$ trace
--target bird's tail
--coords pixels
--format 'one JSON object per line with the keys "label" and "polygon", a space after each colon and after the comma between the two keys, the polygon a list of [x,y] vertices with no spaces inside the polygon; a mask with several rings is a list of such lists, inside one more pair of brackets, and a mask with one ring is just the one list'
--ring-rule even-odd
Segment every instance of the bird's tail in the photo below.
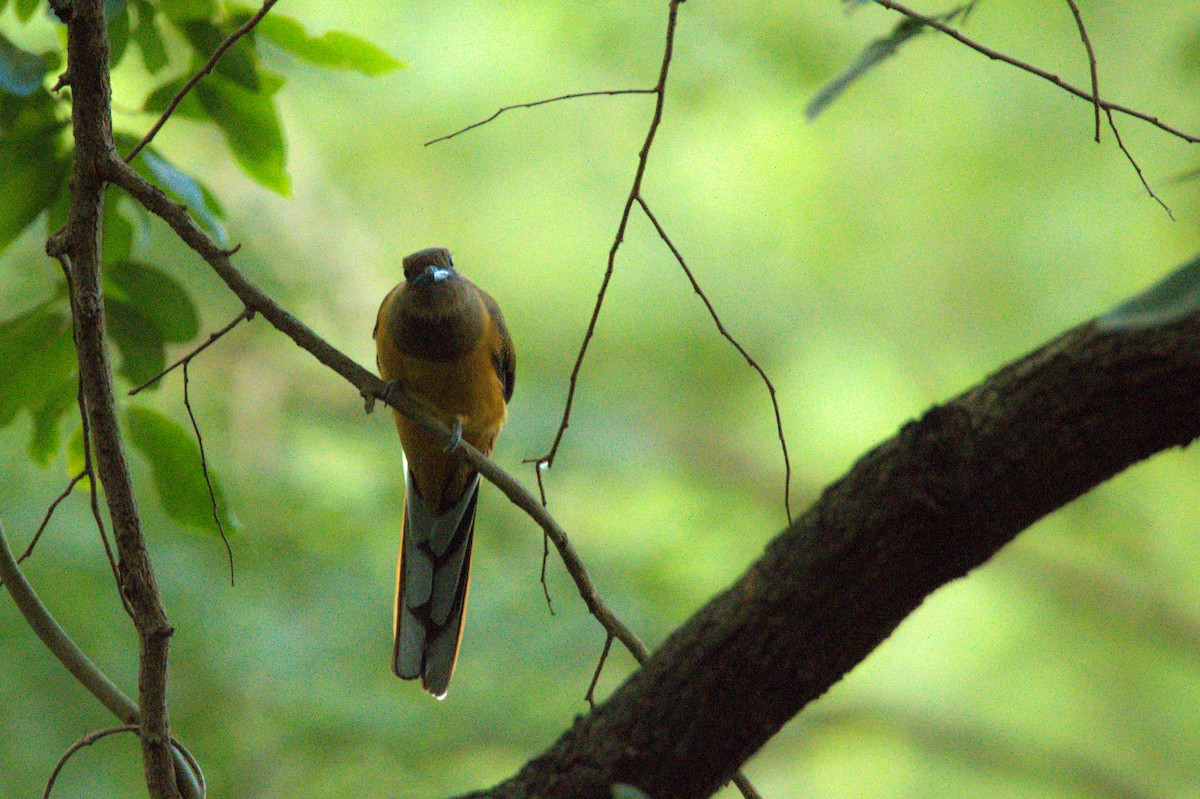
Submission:
{"label": "bird's tail", "polygon": [[468,588],[474,524],[479,484],[477,473],[470,479],[460,499],[446,511],[436,516],[430,514],[418,492],[412,472],[408,471],[404,517],[397,571],[393,665],[394,674],[405,679],[421,678],[424,689],[439,699],[445,696],[455,665],[461,639]]}

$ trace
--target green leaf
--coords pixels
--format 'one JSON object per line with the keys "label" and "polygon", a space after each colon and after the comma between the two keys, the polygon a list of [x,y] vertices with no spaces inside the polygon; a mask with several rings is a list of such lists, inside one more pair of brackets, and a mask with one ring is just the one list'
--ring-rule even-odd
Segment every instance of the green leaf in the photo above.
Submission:
{"label": "green leaf", "polygon": [[213,236],[220,245],[225,246],[228,242],[227,230],[219,218],[223,215],[222,209],[208,190],[196,179],[182,171],[153,152],[145,152],[141,157],[159,185],[176,200],[187,205],[202,227]]}
{"label": "green leaf", "polygon": [[115,287],[121,292],[123,300],[135,306],[157,329],[162,341],[175,343],[188,341],[195,337],[200,330],[195,307],[185,289],[170,275],[152,266],[134,261],[119,261],[107,266],[105,274],[106,282]]}
{"label": "green leaf", "polygon": [[134,0],[134,4],[137,10],[138,21],[132,32],[133,39],[137,42],[142,54],[142,60],[148,72],[156,75],[168,62],[164,41],[156,22],[157,11],[154,5],[147,0]]}
{"label": "green leaf", "polygon": [[134,231],[132,223],[121,213],[122,193],[114,187],[109,187],[106,191],[104,205],[103,230],[103,255],[106,263],[127,259],[131,255]]}
{"label": "green leaf", "polygon": [[33,428],[28,450],[30,457],[44,468],[58,452],[60,439],[60,418],[71,408],[75,406],[76,394],[76,380],[73,373],[49,392],[44,403],[32,413]]}
{"label": "green leaf", "polygon": [[47,55],[39,55],[25,51],[13,44],[0,34],[0,90],[19,96],[30,96],[41,86],[45,75],[53,68],[51,60]]}
{"label": "green leaf", "polygon": [[110,45],[109,62],[111,68],[119,64],[125,53],[130,37],[130,17],[128,8],[123,0],[105,0],[105,14],[107,22]]}
{"label": "green leaf", "polygon": [[[185,77],[180,77],[166,82],[155,89],[148,95],[143,105],[143,111],[160,114],[166,110],[170,103],[187,82],[189,78]],[[197,99],[195,91],[188,93],[174,111],[174,115],[191,119],[202,120],[208,119],[208,115]]]}
{"label": "green leaf", "polygon": [[1130,299],[1097,320],[1097,328],[1108,331],[1126,331],[1170,324],[1200,311],[1200,255],[1180,267],[1148,290]]}
{"label": "green leaf", "polygon": [[262,185],[284,195],[290,194],[290,179],[286,171],[286,152],[281,128],[272,95],[282,86],[282,79],[264,72],[260,92],[252,92],[215,74],[200,82],[193,91],[208,114],[221,128],[235,159],[251,178]]}
{"label": "green leaf", "polygon": [[[223,54],[215,66],[214,71],[250,91],[255,92],[260,89],[260,80],[257,57],[252,33],[240,38],[229,48]],[[186,39],[196,50],[202,61],[207,61],[216,50],[235,28],[232,24],[220,27],[207,19],[188,21],[180,25]]]}
{"label": "green leaf", "polygon": [[57,137],[64,124],[57,119],[53,100],[44,88],[27,97],[0,95],[0,252],[4,249],[49,206],[59,193],[66,180],[69,162],[60,152]]}
{"label": "green leaf", "polygon": [[217,5],[216,0],[161,0],[160,6],[169,20],[177,24],[191,20],[199,19],[204,20],[210,19],[217,15]]}
{"label": "green leaf", "polygon": [[15,6],[18,19],[22,22],[26,22],[31,18],[33,13],[41,3],[41,0],[16,0]]}
{"label": "green leaf", "polygon": [[300,22],[290,17],[272,12],[261,20],[256,29],[261,36],[305,61],[328,68],[354,70],[370,76],[382,74],[406,66],[403,62],[397,60],[370,42],[350,34],[338,31],[329,31],[318,37],[310,36]]}
{"label": "green leaf", "polygon": [[18,317],[0,323],[0,427],[9,426],[21,409],[28,409],[33,421],[33,432],[29,447],[30,453],[38,463],[46,464],[58,445],[58,420],[74,400],[76,364],[69,320],[66,314],[52,308],[54,301],[47,301]]}
{"label": "green leaf", "polygon": [[117,372],[135,385],[141,385],[165,368],[165,351],[162,336],[153,321],[134,304],[113,296],[105,300],[108,333],[121,354],[121,365]]}
{"label": "green leaf", "polygon": [[[191,434],[169,417],[146,407],[130,405],[126,413],[127,430],[130,442],[147,460],[158,495],[167,514],[179,523],[215,532],[212,503],[202,469],[199,449]],[[211,480],[219,515],[227,532],[235,529],[236,524],[229,514],[220,484],[213,469],[209,468],[209,476]]]}

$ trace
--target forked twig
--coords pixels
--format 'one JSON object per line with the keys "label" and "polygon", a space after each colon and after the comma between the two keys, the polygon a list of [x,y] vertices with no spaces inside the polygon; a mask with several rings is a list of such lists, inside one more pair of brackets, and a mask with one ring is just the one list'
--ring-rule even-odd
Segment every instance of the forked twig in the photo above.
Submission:
{"label": "forked twig", "polygon": [[[208,490],[213,518],[222,541],[227,551],[231,587],[235,586],[234,562],[232,550],[222,523],[211,475],[209,473],[202,435],[190,403],[189,394],[189,384],[188,361],[183,363],[183,396],[185,408],[187,412],[197,440],[203,476]],[[242,318],[244,314],[230,326]]]}
{"label": "forked twig", "polygon": [[230,322],[219,330],[209,335],[208,339],[149,379],[137,387],[129,391],[130,396],[135,395],[161,379],[175,369],[186,365],[195,357],[230,331],[243,320],[252,320],[254,313],[249,307],[244,309]]}
{"label": "forked twig", "polygon": [[570,375],[568,391],[560,424],[547,454],[532,460],[538,470],[544,464],[551,467],[569,422],[580,371],[596,326],[614,270],[616,255],[622,243],[633,205],[640,191],[641,183],[647,167],[650,150],[662,118],[665,99],[665,86],[672,59],[679,4],[684,0],[670,0],[663,56],[658,80],[653,90],[656,98],[654,112],[639,155],[638,163],[630,190],[624,206],[608,256],[606,268],[586,330]]}
{"label": "forked twig", "polygon": [[758,374],[768,390],[775,418],[777,435],[781,446],[785,469],[784,494],[784,503],[788,525],[792,522],[790,497],[791,464],[775,387],[765,371],[737,340],[728,332],[708,297],[701,287],[685,260],[643,198],[639,194],[637,201],[665,244],[670,250],[683,270],[694,290],[704,303],[719,332],[742,356],[746,361]]}
{"label": "forked twig", "polygon": [[1121,113],[1144,121],[1189,143],[1200,143],[1200,136],[1189,134],[1151,115],[1114,102],[1095,98],[1093,94],[1064,81],[1056,75],[1026,62],[981,44],[935,18],[920,13],[892,0],[874,0],[878,5],[909,17],[943,33],[961,43],[993,60],[997,60],[1039,77],[1072,94],[1091,103],[1098,103],[1102,109]]}

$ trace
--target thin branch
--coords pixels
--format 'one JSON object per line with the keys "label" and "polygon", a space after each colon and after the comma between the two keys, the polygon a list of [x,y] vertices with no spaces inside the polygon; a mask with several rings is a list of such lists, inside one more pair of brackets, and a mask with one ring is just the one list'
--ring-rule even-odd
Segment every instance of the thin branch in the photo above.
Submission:
{"label": "thin branch", "polygon": [[891,0],[874,0],[878,5],[922,22],[991,59],[1000,61],[1037,76],[1076,96],[1089,102],[1098,103],[1102,109],[1121,113],[1139,119],[1189,143],[1200,143],[1200,136],[1189,134],[1160,120],[1156,117],[1106,100],[1095,98],[1093,94],[1067,83],[1056,75],[1016,58],[1012,57],[979,43],[933,17],[921,14]]}
{"label": "thin branch", "polygon": [[73,477],[69,482],[67,486],[49,506],[40,525],[25,551],[17,560],[19,564],[30,557],[34,549],[57,507],[73,490],[78,482],[90,475],[86,467]]}
{"label": "thin branch", "polygon": [[556,615],[554,611],[546,577],[549,552],[549,537],[543,532],[543,550],[541,562],[540,581],[550,615]]}
{"label": "thin branch", "polygon": [[604,666],[608,658],[613,640],[611,632],[606,638],[602,651],[595,668],[594,673],[585,696],[585,700],[591,709],[595,709],[594,693]]}
{"label": "thin branch", "polygon": [[788,525],[793,521],[790,503],[791,464],[778,401],[775,388],[765,371],[735,338],[726,329],[710,300],[699,284],[680,251],[676,247],[643,198],[639,194],[637,201],[665,244],[670,250],[683,270],[694,290],[704,303],[719,332],[742,356],[746,361],[758,374],[768,390],[775,418],[777,436],[781,446],[785,469],[784,494],[784,503]]}
{"label": "thin branch", "polygon": [[1125,145],[1116,126],[1111,109],[1106,108],[1105,112],[1110,126],[1119,148],[1133,167],[1147,193],[1159,204],[1173,221],[1175,220],[1172,211],[1168,206],[1155,192],[1146,179],[1139,165]]}
{"label": "thin branch", "polygon": [[1079,8],[1075,0],[1066,0],[1075,19],[1081,39],[1086,51],[1089,64],[1095,120],[1095,131],[1094,136],[1097,143],[1101,142],[1101,107],[1099,91],[1097,62],[1090,39]]}
{"label": "thin branch", "polygon": [[216,49],[205,64],[198,70],[176,95],[156,122],[124,159],[129,164],[155,136],[190,91],[198,84],[201,79],[210,73],[227,50],[241,38],[252,30],[265,16],[278,0],[265,0],[259,11],[225,39]]}
{"label": "thin branch", "polygon": [[99,488],[94,469],[89,421],[81,383],[77,398],[81,423],[81,435],[85,465],[84,470],[89,478],[90,495],[89,499],[90,509],[104,548],[113,576],[118,596],[126,612],[131,618],[135,618],[135,612],[121,587],[121,578],[116,556],[109,538],[99,505]]}
{"label": "thin branch", "polygon": [[639,159],[631,187],[623,209],[614,239],[608,255],[607,265],[590,319],[570,376],[568,392],[561,421],[549,451],[544,455],[534,460],[537,469],[543,464],[552,466],[563,436],[568,426],[579,375],[590,341],[593,335],[614,269],[616,255],[623,241],[625,232],[633,205],[638,195],[648,162],[649,153],[662,118],[665,99],[665,86],[673,55],[674,40],[679,6],[683,0],[670,0],[663,56],[658,80],[653,90],[656,97],[654,112],[639,155]]}
{"label": "thin branch", "polygon": [[61,770],[72,755],[79,750],[96,742],[110,735],[127,732],[136,732],[139,728],[137,724],[126,724],[87,733],[74,743],[60,758],[54,767],[49,777],[43,795],[43,799],[49,799],[54,785]]}
{"label": "thin branch", "polygon": [[[189,384],[188,365],[186,361],[183,365],[183,394],[184,404],[193,428],[197,441],[203,475],[209,494],[213,518],[222,541],[227,551],[231,587],[235,586],[234,563],[232,550],[221,520],[211,476],[208,469],[202,436],[189,400]],[[244,312],[239,320],[245,316]]]}
{"label": "thin branch", "polygon": [[494,120],[506,112],[518,109],[526,109],[557,102],[580,98],[599,96],[610,96],[636,94],[652,94],[658,92],[657,88],[640,89],[600,90],[566,94],[531,102],[515,104],[503,107],[487,118],[476,122],[456,131],[425,142],[424,146],[428,146],[454,138],[469,131],[487,124]]}
{"label": "thin branch", "polygon": [[745,799],[762,799],[761,796],[743,773],[739,771],[734,774],[732,781],[742,794]]}
{"label": "thin branch", "polygon": [[156,382],[175,369],[181,366],[185,367],[192,359],[230,331],[242,321],[252,319],[254,312],[248,308],[244,308],[230,323],[210,335],[207,340],[151,378],[129,392],[130,397],[135,395]]}

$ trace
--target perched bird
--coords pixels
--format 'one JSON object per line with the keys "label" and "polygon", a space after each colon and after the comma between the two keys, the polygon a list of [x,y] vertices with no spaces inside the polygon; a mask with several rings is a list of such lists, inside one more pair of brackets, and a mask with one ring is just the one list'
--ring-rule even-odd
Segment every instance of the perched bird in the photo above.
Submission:
{"label": "perched bird", "polygon": [[[374,331],[380,375],[426,403],[427,408],[482,453],[489,454],[506,416],[506,404],[513,394],[516,355],[497,302],[456,271],[447,249],[431,247],[404,258],[404,279],[382,301]],[[393,670],[401,679],[421,678],[424,689],[439,699],[445,696],[460,646],[468,584],[479,477],[454,450],[456,439],[448,445],[425,432],[403,414],[393,410],[407,465],[403,526],[397,570]]]}

